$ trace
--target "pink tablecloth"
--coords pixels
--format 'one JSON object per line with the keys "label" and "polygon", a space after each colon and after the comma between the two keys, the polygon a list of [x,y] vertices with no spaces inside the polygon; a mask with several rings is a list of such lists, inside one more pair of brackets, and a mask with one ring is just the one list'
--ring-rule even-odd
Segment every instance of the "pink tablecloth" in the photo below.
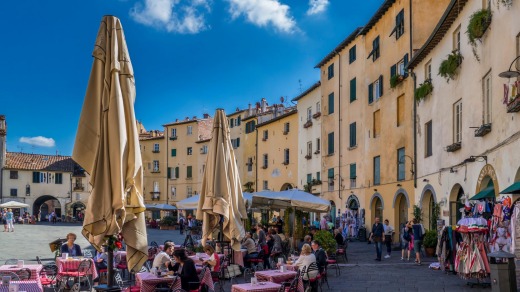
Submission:
{"label": "pink tablecloth", "polygon": [[[38,264],[34,264],[28,265],[27,264],[22,267],[27,268],[31,271],[31,275],[29,280],[35,280],[39,279],[39,275],[41,271],[43,266]],[[23,268],[19,268],[18,269],[17,265],[4,265],[0,266],[0,272],[12,272],[16,273]]]}
{"label": "pink tablecloth", "polygon": [[[202,265],[203,263],[203,261],[205,261],[209,259],[209,257],[207,254],[203,253],[199,253],[198,255],[189,256],[189,258],[190,258],[194,261],[196,265]],[[218,254],[221,263],[224,256],[223,254]],[[202,257],[202,261],[200,260]]]}
{"label": "pink tablecloth", "polygon": [[[39,280],[32,280],[28,281],[12,281],[9,283],[17,283],[18,285],[18,291],[35,292],[42,292],[43,288]],[[9,290],[9,286],[7,285],[0,285],[0,292],[8,292]]]}
{"label": "pink tablecloth", "polygon": [[76,272],[82,260],[86,260],[90,261],[91,264],[89,269],[87,272],[87,274],[92,276],[93,280],[94,279],[98,277],[98,275],[93,259],[87,258],[81,259],[69,259],[65,260],[61,258],[56,258],[56,263],[58,267],[58,274],[62,272]]}
{"label": "pink tablecloth", "polygon": [[[147,272],[141,273],[136,273],[136,285],[140,287],[140,292],[153,292],[158,284],[163,283],[170,285],[177,278],[172,276],[162,277],[158,277],[152,274]],[[176,282],[173,288],[174,292],[177,289],[181,289],[181,282],[179,278]]]}
{"label": "pink tablecloth", "polygon": [[276,283],[288,282],[295,278],[297,274],[297,273],[293,271],[289,271],[281,272],[278,270],[268,270],[264,271],[259,271],[255,272],[255,276],[256,276],[258,280],[268,281]]}
{"label": "pink tablecloth", "polygon": [[242,284],[238,284],[232,285],[232,292],[277,292],[279,289],[281,285],[276,283],[270,282],[262,282],[266,284],[260,285],[251,285],[250,283]]}

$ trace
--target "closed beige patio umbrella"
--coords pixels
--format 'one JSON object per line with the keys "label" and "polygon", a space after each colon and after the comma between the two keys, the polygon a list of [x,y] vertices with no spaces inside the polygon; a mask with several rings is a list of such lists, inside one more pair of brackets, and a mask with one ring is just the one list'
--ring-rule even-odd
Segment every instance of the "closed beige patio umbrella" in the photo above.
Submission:
{"label": "closed beige patio umbrella", "polygon": [[138,139],[134,109],[135,95],[135,86],[134,75],[122,26],[120,20],[113,16],[103,16],[93,52],[94,60],[79,122],[72,158],[90,174],[92,190],[86,207],[82,233],[96,249],[101,250],[101,246],[106,243],[104,237],[121,233],[127,246],[127,261],[129,270],[138,271],[147,259],[147,239],[144,215],[145,211],[142,188],[142,162]]}
{"label": "closed beige patio umbrella", "polygon": [[220,216],[223,216],[223,224],[222,228],[224,240],[230,241],[233,249],[240,250],[240,242],[245,235],[245,232],[242,220],[247,218],[247,216],[237,165],[230,138],[227,120],[224,110],[218,108],[214,118],[212,136],[208,150],[205,169],[197,212],[197,219],[203,220],[202,237],[202,243],[205,244],[206,238],[210,237],[212,233],[215,229],[220,228]]}

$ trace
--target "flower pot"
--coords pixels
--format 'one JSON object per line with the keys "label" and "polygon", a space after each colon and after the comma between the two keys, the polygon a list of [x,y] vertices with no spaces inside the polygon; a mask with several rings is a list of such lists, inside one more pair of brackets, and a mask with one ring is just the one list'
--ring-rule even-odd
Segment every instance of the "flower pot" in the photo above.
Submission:
{"label": "flower pot", "polygon": [[433,257],[435,254],[435,248],[433,247],[425,247],[425,252],[427,257]]}

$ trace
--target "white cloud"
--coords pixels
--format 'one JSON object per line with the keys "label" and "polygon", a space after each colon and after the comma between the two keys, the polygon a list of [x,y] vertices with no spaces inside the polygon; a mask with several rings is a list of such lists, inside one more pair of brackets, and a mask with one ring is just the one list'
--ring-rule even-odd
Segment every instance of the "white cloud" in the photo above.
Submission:
{"label": "white cloud", "polygon": [[290,16],[289,12],[290,6],[282,4],[277,0],[226,0],[230,3],[230,7],[229,11],[233,19],[235,19],[242,15],[244,15],[248,21],[260,27],[264,27],[268,25],[274,26],[277,30],[288,33],[293,33],[296,29],[296,23],[293,17]]}
{"label": "white cloud", "polygon": [[38,136],[36,137],[21,137],[19,140],[20,143],[24,143],[36,146],[47,147],[54,147],[55,145],[55,140],[51,138],[41,137],[43,136]]}
{"label": "white cloud", "polygon": [[145,25],[161,29],[165,29],[170,32],[185,34],[195,34],[210,28],[206,23],[205,14],[211,12],[211,6],[212,0],[144,0],[144,3],[140,2],[136,3],[130,12],[130,16],[136,21]]}
{"label": "white cloud", "polygon": [[329,4],[329,0],[309,0],[309,8],[307,12],[307,15],[313,15],[318,14],[324,12]]}

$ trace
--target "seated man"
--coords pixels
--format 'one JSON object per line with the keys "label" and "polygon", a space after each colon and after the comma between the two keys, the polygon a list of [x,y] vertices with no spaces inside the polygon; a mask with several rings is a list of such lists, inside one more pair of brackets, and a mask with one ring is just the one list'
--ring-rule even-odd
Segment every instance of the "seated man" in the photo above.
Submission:
{"label": "seated man", "polygon": [[246,237],[243,243],[242,242],[242,247],[243,249],[247,249],[247,253],[244,257],[244,263],[246,267],[250,267],[250,263],[249,263],[248,259],[252,258],[256,258],[258,255],[257,249],[255,244],[252,238],[252,233],[250,232],[246,232]]}
{"label": "seated man", "polygon": [[173,254],[174,250],[174,246],[173,242],[165,242],[163,251],[159,252],[154,258],[152,268],[157,268],[161,270],[165,270],[170,269],[170,271],[173,266],[171,256]]}

